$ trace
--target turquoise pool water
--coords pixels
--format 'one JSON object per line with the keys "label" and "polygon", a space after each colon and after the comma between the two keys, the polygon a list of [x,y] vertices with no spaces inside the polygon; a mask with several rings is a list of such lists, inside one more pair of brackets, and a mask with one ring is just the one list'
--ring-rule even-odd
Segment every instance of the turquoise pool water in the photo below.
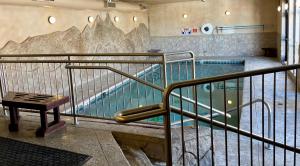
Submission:
{"label": "turquoise pool water", "polygon": [[[127,109],[139,107],[152,104],[161,103],[162,99],[162,93],[159,91],[134,81],[127,80],[120,83],[119,85],[104,92],[87,104],[77,106],[77,110],[78,114],[102,117],[107,118],[112,118],[116,112]],[[214,60],[203,60],[196,62],[196,77],[197,79],[237,72],[244,71],[244,62],[239,60],[238,61],[228,60],[224,61]],[[180,81],[188,80],[192,78],[191,71],[191,63],[185,62],[180,63],[175,63],[167,65],[167,74],[168,84]],[[232,80],[226,81],[226,97],[228,101],[226,107],[228,109],[236,107],[237,95],[237,91],[240,90],[240,99],[242,99],[243,80],[241,78],[239,90],[237,87],[237,80]],[[139,78],[162,87],[162,81],[161,76],[162,70],[160,66],[154,66],[139,74]],[[217,82],[212,84],[212,89],[213,107],[220,110],[224,110],[224,86],[223,82]],[[208,84],[197,86],[198,101],[207,105],[210,104],[209,92],[210,86]],[[183,108],[188,111],[195,111],[192,104],[183,101]],[[184,96],[192,98],[191,88],[185,88],[181,90]],[[170,100],[172,105],[179,107],[180,103],[179,99],[173,96]],[[228,119],[229,123],[236,125],[236,113],[232,113],[232,118]],[[209,113],[209,110],[199,107],[198,110],[200,114],[205,115]],[[153,122],[162,122],[162,117],[158,117],[147,120]],[[181,119],[176,115],[172,115],[172,121],[174,122]],[[222,120],[223,116],[219,116],[218,119]],[[179,89],[174,92],[179,93]]]}

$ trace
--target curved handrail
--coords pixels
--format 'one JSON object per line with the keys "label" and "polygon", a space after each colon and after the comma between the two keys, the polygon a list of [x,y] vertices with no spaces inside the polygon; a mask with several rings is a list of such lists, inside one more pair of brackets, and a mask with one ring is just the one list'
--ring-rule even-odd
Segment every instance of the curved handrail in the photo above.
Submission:
{"label": "curved handrail", "polygon": [[[259,103],[257,102],[262,102],[267,109],[268,113],[268,138],[270,139],[272,138],[271,134],[272,135],[271,123],[272,119],[272,111],[271,107],[269,103],[262,99],[256,99],[252,101],[252,104]],[[242,105],[239,106],[239,108],[241,108],[251,105],[251,102],[247,102],[249,103],[246,103]],[[232,109],[227,111],[229,112],[229,113],[236,110],[237,109]],[[269,149],[271,148],[269,143],[267,146],[268,150]]]}
{"label": "curved handrail", "polygon": [[[245,130],[239,129],[236,127],[229,125],[225,125],[223,122],[220,122],[216,120],[212,120],[209,118],[199,115],[197,116],[190,112],[183,112],[179,110],[171,109],[171,112],[174,112],[180,114],[184,114],[182,115],[196,120],[198,120],[207,123],[212,123],[213,126],[217,126],[218,127],[223,128],[226,126],[227,130],[237,133],[239,132],[242,135],[247,137],[251,137],[259,141],[261,141],[265,142],[269,144],[272,144],[278,147],[284,148],[288,150],[294,151],[298,153],[300,153],[300,148],[296,147],[297,148],[278,142],[274,142],[272,139],[263,137],[259,135],[252,133],[249,132]],[[171,159],[170,161],[172,161]]]}
{"label": "curved handrail", "polygon": [[[262,102],[267,109],[268,113],[268,138],[271,139],[272,137],[271,120],[272,122],[272,112],[271,107],[268,102],[265,101],[261,99],[256,99],[252,101],[252,103],[253,104],[260,102]],[[239,110],[242,110],[240,109],[250,105],[251,103],[251,102],[250,102],[243,104],[239,106]],[[171,125],[176,125],[181,124],[181,121],[178,121],[171,123]],[[194,119],[186,119],[182,122],[186,123],[187,122],[194,121]],[[231,109],[226,112],[228,113],[232,112],[238,109],[236,108],[232,109]],[[218,113],[214,113],[212,117],[215,117],[221,115]],[[270,149],[270,144],[269,145],[268,143],[267,148]],[[210,117],[210,115],[205,115],[207,116],[202,116],[205,117]],[[173,108],[175,107],[171,106],[172,109],[175,109]]]}
{"label": "curved handrail", "polygon": [[[175,52],[165,52],[164,55],[164,59],[163,57],[164,64],[171,63],[179,62],[181,61],[192,60],[192,76],[194,81],[196,78],[195,68],[196,64],[195,65],[196,57],[193,51],[179,51]],[[191,57],[187,59],[175,60],[171,61],[167,61],[167,56],[172,55],[179,55],[182,54],[189,54],[190,56]],[[187,97],[182,96],[182,99],[186,101],[191,103],[196,104],[201,107],[206,109],[210,109],[210,106],[204,104],[196,101]],[[225,116],[225,114],[225,113],[217,109],[213,108],[212,109],[213,111]],[[180,96],[179,94],[172,92],[171,95],[179,98]],[[167,81],[166,76],[164,81],[165,85],[165,88],[167,88]],[[230,119],[231,115],[230,114],[226,114],[226,117],[229,117]],[[164,73],[166,73],[166,68],[165,66]],[[194,90],[193,91],[194,93]]]}
{"label": "curved handrail", "polygon": [[155,104],[157,105],[153,105],[141,107],[123,111],[121,111],[115,114],[114,119],[119,123],[128,123],[146,119],[158,116],[164,115],[166,112],[166,110],[162,109],[162,105],[160,104]]}
{"label": "curved handrail", "polygon": [[[165,58],[164,58],[166,61],[166,63],[172,63],[184,61],[191,60],[194,62],[196,57],[195,58],[195,54],[191,51],[178,51],[176,52],[165,52],[164,55]],[[166,57],[170,55],[183,55],[186,54],[190,55],[190,58],[188,58],[176,60],[167,61]]]}

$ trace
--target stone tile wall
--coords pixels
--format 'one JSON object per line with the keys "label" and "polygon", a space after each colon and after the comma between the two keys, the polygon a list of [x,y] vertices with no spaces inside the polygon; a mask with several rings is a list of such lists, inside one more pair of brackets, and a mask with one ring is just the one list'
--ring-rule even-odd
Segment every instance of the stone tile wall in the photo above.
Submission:
{"label": "stone tile wall", "polygon": [[230,34],[218,34],[206,36],[205,35],[197,36],[189,36],[167,37],[151,37],[151,49],[160,49],[164,51],[176,51],[189,50],[193,51],[196,55],[201,56],[254,56],[263,54],[261,48],[265,47],[269,47],[276,48],[277,46],[277,34],[272,32],[266,33],[252,33]]}

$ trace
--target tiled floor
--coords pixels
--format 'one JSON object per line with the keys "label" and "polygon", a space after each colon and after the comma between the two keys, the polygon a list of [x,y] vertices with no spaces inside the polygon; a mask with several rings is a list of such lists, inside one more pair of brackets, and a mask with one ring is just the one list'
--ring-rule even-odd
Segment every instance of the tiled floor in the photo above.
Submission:
{"label": "tiled floor", "polygon": [[39,126],[39,117],[30,113],[22,113],[20,123],[20,132],[9,132],[8,130],[9,118],[0,117],[0,136],[12,138],[18,140],[36,144],[50,147],[72,151],[93,156],[85,165],[102,166],[116,166],[129,165],[120,148],[112,135],[111,131],[118,131],[144,134],[145,135],[157,135],[158,137],[162,137],[162,131],[158,129],[148,128],[143,128],[136,126],[123,126],[117,125],[113,123],[107,123],[107,121],[91,120],[85,121],[88,119],[80,119],[80,124],[77,126],[72,125],[72,119],[68,117],[63,118],[67,121],[67,126],[66,130],[56,132],[49,136],[44,138],[35,138],[35,131]]}

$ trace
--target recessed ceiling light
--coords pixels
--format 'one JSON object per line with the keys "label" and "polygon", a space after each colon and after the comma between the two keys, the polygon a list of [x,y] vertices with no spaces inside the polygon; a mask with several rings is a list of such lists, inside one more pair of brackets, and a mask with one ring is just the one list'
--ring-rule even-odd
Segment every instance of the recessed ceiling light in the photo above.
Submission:
{"label": "recessed ceiling light", "polygon": [[119,22],[120,20],[121,19],[117,16],[115,16],[114,19],[115,22]]}
{"label": "recessed ceiling light", "polygon": [[50,24],[54,24],[56,22],[56,18],[52,16],[50,16],[48,17],[48,21]]}
{"label": "recessed ceiling light", "polygon": [[89,15],[88,20],[89,23],[93,23],[94,21],[94,17],[90,16]]}

